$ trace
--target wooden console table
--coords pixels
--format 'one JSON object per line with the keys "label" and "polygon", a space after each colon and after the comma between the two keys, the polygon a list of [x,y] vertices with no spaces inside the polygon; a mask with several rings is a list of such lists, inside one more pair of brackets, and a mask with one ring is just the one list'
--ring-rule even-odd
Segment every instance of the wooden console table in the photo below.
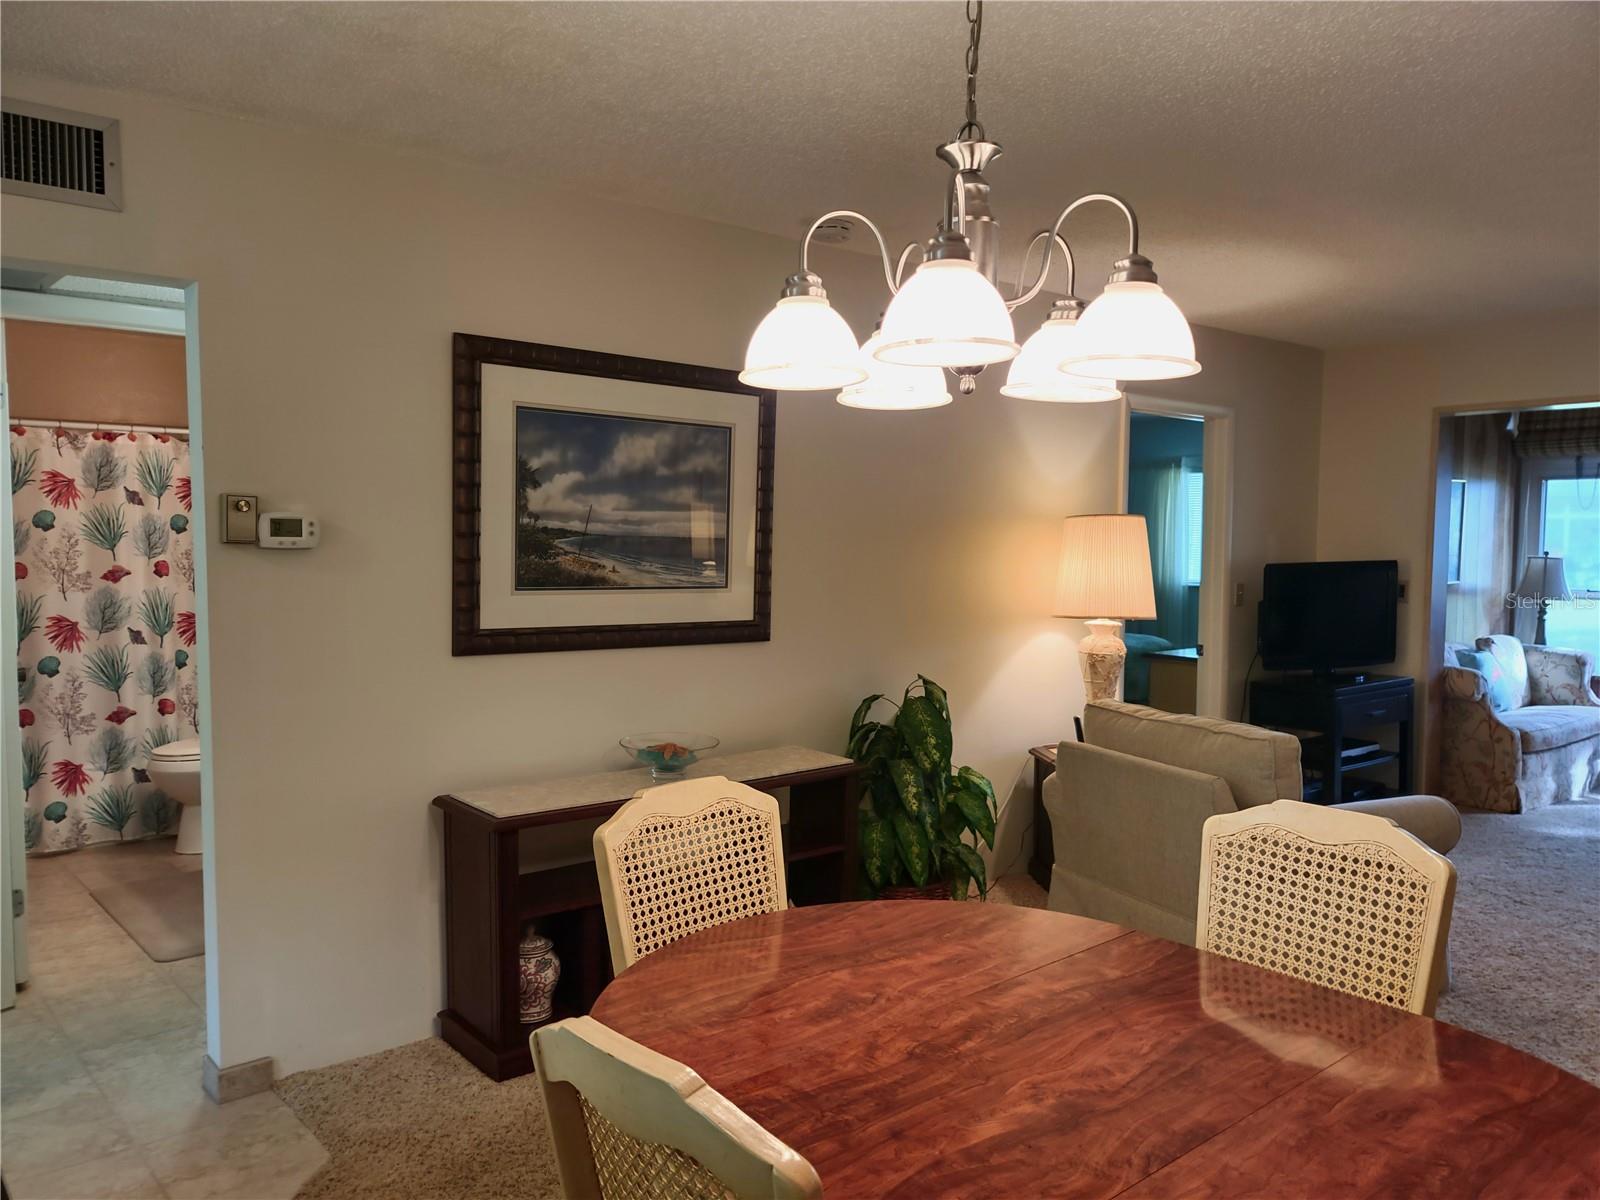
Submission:
{"label": "wooden console table", "polygon": [[[432,802],[443,814],[444,916],[446,963],[446,1008],[438,1013],[440,1036],[486,1074],[499,1081],[532,1071],[527,1027],[519,1020],[518,948],[524,926],[530,921],[552,941],[562,966],[552,1020],[585,1013],[611,978],[610,957],[594,862],[590,861],[525,872],[518,867],[521,830],[606,818],[653,780],[644,768],[438,796]],[[721,775],[767,792],[789,791],[789,820],[782,834],[790,901],[800,905],[856,898],[858,766],[845,757],[792,746],[705,759],[687,770],[685,778]]]}

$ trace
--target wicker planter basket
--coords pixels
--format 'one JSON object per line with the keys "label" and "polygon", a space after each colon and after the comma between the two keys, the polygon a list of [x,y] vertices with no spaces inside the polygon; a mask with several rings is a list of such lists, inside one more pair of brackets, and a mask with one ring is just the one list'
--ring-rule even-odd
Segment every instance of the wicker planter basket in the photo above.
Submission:
{"label": "wicker planter basket", "polygon": [[951,900],[950,886],[942,882],[919,887],[913,885],[891,886],[881,889],[878,898],[884,900]]}

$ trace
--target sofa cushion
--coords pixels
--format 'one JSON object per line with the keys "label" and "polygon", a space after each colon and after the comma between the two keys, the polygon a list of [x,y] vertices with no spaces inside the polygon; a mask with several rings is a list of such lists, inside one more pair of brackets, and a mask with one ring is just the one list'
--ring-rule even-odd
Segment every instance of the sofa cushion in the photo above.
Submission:
{"label": "sofa cushion", "polygon": [[1490,651],[1506,674],[1514,709],[1529,705],[1531,697],[1527,662],[1521,642],[1517,638],[1507,635],[1494,635],[1476,639],[1475,649]]}
{"label": "sofa cushion", "polygon": [[1487,650],[1461,649],[1458,654],[1459,665],[1483,675],[1486,697],[1493,711],[1504,713],[1517,707],[1517,699],[1512,681],[1494,654]]}
{"label": "sofa cushion", "polygon": [[1095,701],[1086,706],[1084,721],[1085,738],[1090,744],[1164,764],[1218,777],[1227,782],[1237,806],[1244,808],[1302,795],[1300,743],[1291,735],[1253,726],[1111,701]]}
{"label": "sofa cushion", "polygon": [[1564,705],[1528,706],[1498,715],[1500,722],[1517,733],[1524,753],[1533,753],[1561,748],[1590,738],[1600,737],[1600,707]]}

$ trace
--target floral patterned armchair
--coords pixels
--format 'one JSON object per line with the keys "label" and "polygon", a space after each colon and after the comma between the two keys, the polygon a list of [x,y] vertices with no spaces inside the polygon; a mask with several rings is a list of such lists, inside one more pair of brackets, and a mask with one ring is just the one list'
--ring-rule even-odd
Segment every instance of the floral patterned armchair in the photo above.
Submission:
{"label": "floral patterned armchair", "polygon": [[1600,775],[1600,700],[1591,681],[1595,671],[1594,657],[1581,651],[1541,646],[1526,646],[1508,635],[1479,638],[1475,648],[1489,652],[1513,704],[1497,710],[1491,700],[1492,689],[1483,672],[1457,665],[1459,645],[1448,646],[1441,680],[1443,699],[1442,792],[1460,807],[1515,813],[1573,800],[1593,790]]}

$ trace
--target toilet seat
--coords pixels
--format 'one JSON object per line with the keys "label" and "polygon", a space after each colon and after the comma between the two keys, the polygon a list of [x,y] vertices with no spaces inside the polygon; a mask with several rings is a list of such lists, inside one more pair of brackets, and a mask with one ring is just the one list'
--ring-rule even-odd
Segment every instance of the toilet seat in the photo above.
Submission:
{"label": "toilet seat", "polygon": [[154,748],[149,755],[150,761],[171,764],[198,762],[201,757],[201,743],[197,737],[174,742]]}

